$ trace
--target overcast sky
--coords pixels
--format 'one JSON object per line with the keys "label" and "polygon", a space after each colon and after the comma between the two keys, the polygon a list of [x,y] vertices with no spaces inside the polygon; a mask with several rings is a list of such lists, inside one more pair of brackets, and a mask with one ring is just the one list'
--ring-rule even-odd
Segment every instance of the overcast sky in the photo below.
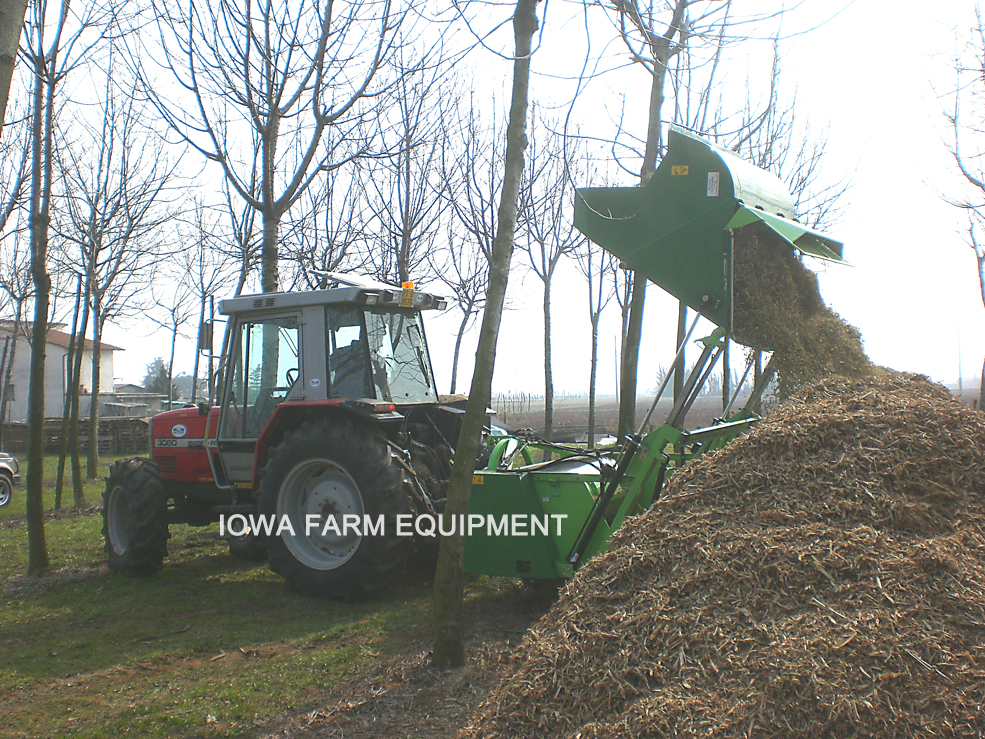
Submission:
{"label": "overcast sky", "polygon": [[[853,183],[846,214],[831,234],[845,242],[845,255],[852,267],[820,266],[822,295],[833,308],[861,330],[867,351],[875,362],[899,369],[925,373],[943,383],[957,382],[959,343],[964,377],[973,378],[980,372],[985,343],[985,319],[972,250],[962,241],[963,216],[939,196],[960,185],[943,139],[947,133],[937,92],[949,92],[954,83],[950,62],[955,50],[954,28],[970,26],[975,3],[965,0],[920,5],[919,12],[906,12],[904,3],[892,5],[858,0],[821,28],[789,40],[784,46],[784,85],[797,88],[798,108],[812,127],[829,129],[828,173],[852,173]],[[542,331],[540,282],[527,272],[517,252],[511,280],[511,310],[504,319],[493,390],[542,393]],[[587,390],[589,330],[583,284],[570,272],[561,277],[555,290],[555,387],[562,391]],[[641,365],[640,391],[652,387],[658,365],[671,362],[677,305],[654,286],[649,294]],[[578,62],[572,50],[582,48],[583,32],[577,23],[549,17],[544,45],[534,57],[534,95],[565,89],[549,74]],[[456,315],[452,310],[445,317],[429,313],[429,338],[440,390],[447,390]],[[116,355],[116,377],[126,381],[140,381],[148,359],[118,327],[108,327],[105,339],[111,343],[135,348]],[[602,325],[599,391],[613,393],[617,310],[614,304]],[[814,2],[784,28],[789,31],[805,28],[831,11],[830,3]],[[468,387],[475,336],[464,346],[458,381]],[[508,81],[512,65],[489,56],[487,72]],[[761,73],[762,44],[749,42],[751,76]],[[191,371],[190,348],[176,365],[179,370]],[[587,125],[609,126],[606,115],[597,114]],[[638,99],[646,100],[645,79],[639,78]],[[737,85],[747,72],[737,69],[730,74]],[[607,90],[597,87],[591,91],[601,100]],[[634,122],[641,136],[645,119]]]}

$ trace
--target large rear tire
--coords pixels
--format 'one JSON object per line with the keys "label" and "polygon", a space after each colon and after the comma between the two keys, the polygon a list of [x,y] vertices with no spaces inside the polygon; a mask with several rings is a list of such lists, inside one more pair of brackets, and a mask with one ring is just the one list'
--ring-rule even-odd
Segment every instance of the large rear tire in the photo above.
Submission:
{"label": "large rear tire", "polygon": [[116,462],[111,466],[103,498],[103,536],[111,570],[130,576],[150,575],[162,569],[169,536],[167,518],[167,498],[161,477],[155,464],[146,459],[135,458]]}
{"label": "large rear tire", "polygon": [[[307,422],[286,437],[271,453],[262,473],[258,494],[259,514],[275,517],[278,524],[287,516],[295,535],[284,529],[280,535],[268,537],[267,545],[270,567],[302,594],[351,600],[365,599],[393,582],[401,574],[414,546],[413,536],[397,536],[397,515],[415,512],[411,490],[381,431],[342,417]],[[342,528],[342,515],[359,516],[359,530]],[[323,525],[330,515],[334,517],[342,532],[323,531]],[[368,518],[375,526],[382,516],[383,531],[369,532],[362,525]],[[319,516],[319,525],[306,532],[306,522],[309,515]]]}

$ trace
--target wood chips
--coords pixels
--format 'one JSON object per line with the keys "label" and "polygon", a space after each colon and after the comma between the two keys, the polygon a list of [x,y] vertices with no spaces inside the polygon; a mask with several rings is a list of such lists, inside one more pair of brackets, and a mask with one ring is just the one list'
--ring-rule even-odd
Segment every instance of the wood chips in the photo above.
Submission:
{"label": "wood chips", "polygon": [[514,666],[462,734],[466,737],[785,737],[982,737],[985,727],[985,417],[955,402],[944,389],[921,377],[887,373],[859,380],[832,378],[808,386],[745,437],[677,472],[652,510],[624,524],[605,555],[586,564],[520,646]]}
{"label": "wood chips", "polygon": [[734,250],[733,271],[733,336],[741,343],[752,348],[773,351],[780,397],[787,398],[800,386],[834,374],[857,379],[875,370],[864,353],[860,333],[826,306],[819,292],[817,277],[798,258],[788,244],[779,240],[759,223],[734,230],[733,235]]}

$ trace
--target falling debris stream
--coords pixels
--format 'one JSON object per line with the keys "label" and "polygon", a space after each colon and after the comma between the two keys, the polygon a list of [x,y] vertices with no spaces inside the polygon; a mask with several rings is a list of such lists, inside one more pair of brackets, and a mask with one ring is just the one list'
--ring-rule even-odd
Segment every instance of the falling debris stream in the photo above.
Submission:
{"label": "falling debris stream", "polygon": [[820,294],[816,275],[804,265],[787,244],[769,236],[771,232],[758,223],[734,230],[733,285],[733,335],[736,340],[749,347],[773,351],[781,397],[788,397],[798,386],[832,375],[856,378],[879,371],[866,357],[858,330],[845,322],[825,304]]}

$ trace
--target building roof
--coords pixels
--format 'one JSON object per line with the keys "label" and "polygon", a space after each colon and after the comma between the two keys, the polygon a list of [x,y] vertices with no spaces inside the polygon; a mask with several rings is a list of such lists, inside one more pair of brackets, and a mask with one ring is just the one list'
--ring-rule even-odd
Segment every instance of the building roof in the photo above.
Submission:
{"label": "building roof", "polygon": [[[60,330],[66,324],[53,322],[49,324],[47,339],[47,343],[67,348],[71,339],[70,334]],[[0,320],[0,333],[9,334],[13,332],[15,322],[10,320]],[[21,324],[22,337],[29,338],[34,322],[24,321]],[[125,349],[101,341],[101,348],[113,351],[124,351]],[[84,349],[92,349],[94,345],[91,339],[84,339]]]}

